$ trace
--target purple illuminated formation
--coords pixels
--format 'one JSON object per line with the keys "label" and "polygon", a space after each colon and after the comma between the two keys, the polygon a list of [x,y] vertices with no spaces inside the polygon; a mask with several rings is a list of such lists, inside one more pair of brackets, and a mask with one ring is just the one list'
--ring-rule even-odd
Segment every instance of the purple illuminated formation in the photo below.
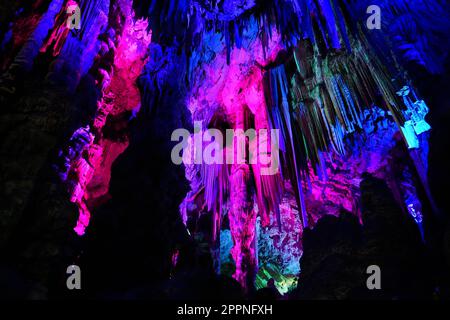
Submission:
{"label": "purple illuminated formation", "polygon": [[[88,264],[110,258],[118,263],[117,270],[130,270],[128,264],[141,263],[139,270],[155,270],[159,288],[164,288],[166,279],[178,280],[194,261],[209,261],[215,273],[238,283],[246,295],[256,290],[275,286],[283,296],[302,287],[303,260],[312,258],[303,240],[307,233],[312,240],[325,224],[352,218],[360,224],[349,231],[356,234],[372,223],[367,213],[367,197],[374,200],[377,195],[367,196],[364,185],[380,180],[403,218],[414,222],[423,242],[427,242],[426,224],[444,211],[446,199],[439,192],[438,175],[428,159],[437,159],[435,130],[443,130],[440,116],[449,114],[437,108],[441,101],[424,78],[444,74],[448,57],[449,37],[448,6],[442,1],[238,0],[207,1],[195,0],[51,0],[36,0],[24,5],[14,4],[9,19],[2,17],[0,62],[2,102],[12,103],[26,87],[42,91],[38,107],[23,107],[27,116],[42,107],[56,118],[37,119],[27,141],[33,145],[33,138],[47,141],[35,161],[18,180],[47,181],[45,185],[27,185],[26,198],[50,206],[35,210],[66,213],[67,223],[87,248],[68,250],[73,256],[64,259]],[[243,139],[243,163],[222,161],[218,163],[185,161],[197,152],[214,150],[215,159],[239,158],[239,148],[211,136],[209,129],[226,136],[227,130],[278,132],[264,137],[264,148],[250,135]],[[186,129],[190,135],[179,165],[170,159],[175,142],[172,133],[177,129]],[[27,218],[15,218],[11,212],[29,210],[25,198],[12,201],[3,225],[18,228]],[[367,28],[367,6],[376,5],[382,9],[381,30]],[[250,154],[280,160],[275,172],[267,174],[265,164],[250,162]],[[43,190],[70,210],[38,199]],[[68,22],[79,8],[81,15],[78,28],[71,28]],[[58,176],[57,181],[40,177],[49,171]],[[127,274],[134,289],[138,280]],[[306,288],[312,272],[305,272]],[[31,234],[46,233],[44,228]],[[128,287],[127,281],[116,286]]]}

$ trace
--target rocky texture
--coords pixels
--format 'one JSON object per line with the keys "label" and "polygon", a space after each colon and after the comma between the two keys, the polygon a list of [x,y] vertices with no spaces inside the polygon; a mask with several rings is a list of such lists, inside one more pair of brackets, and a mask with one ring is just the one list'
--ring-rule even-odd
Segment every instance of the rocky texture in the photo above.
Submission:
{"label": "rocky texture", "polygon": [[449,153],[447,151],[450,147],[448,138],[442,138],[450,136],[450,127],[447,125],[450,120],[450,107],[447,90],[450,86],[450,60],[447,56],[446,65],[446,73],[439,75],[432,75],[421,68],[413,67],[415,69],[416,81],[422,93],[427,97],[430,102],[431,111],[428,117],[429,121],[433,128],[430,137],[429,164],[428,177],[432,194],[440,211],[438,215],[433,216],[429,221],[425,231],[429,236],[429,247],[434,256],[442,262],[442,269],[438,271],[443,277],[446,288],[441,288],[448,298],[450,295],[450,276],[447,271],[450,270],[450,207],[448,199],[448,193],[450,174],[450,170],[446,164],[450,161]]}
{"label": "rocky texture", "polygon": [[[92,296],[106,296],[108,292],[125,298],[130,291],[140,288],[158,288],[169,277],[171,270],[171,257],[179,245],[187,242],[188,236],[178,212],[179,204],[187,191],[183,168],[175,166],[170,159],[170,152],[173,145],[169,138],[174,129],[185,125],[186,108],[181,101],[183,94],[178,82],[164,81],[163,95],[159,87],[154,87],[152,76],[167,77],[181,71],[180,60],[172,59],[172,53],[169,49],[159,58],[164,66],[159,73],[154,73],[158,61],[153,60],[146,65],[140,84],[158,97],[153,101],[145,100],[136,119],[131,123],[129,145],[113,164],[109,192],[112,198],[93,212],[92,223],[86,236],[86,250],[81,260],[82,266],[88,270],[86,288]],[[150,56],[155,57],[154,52],[161,49],[158,45],[151,45]],[[145,293],[156,298],[157,294],[150,292]],[[183,253],[179,259],[185,259]]]}
{"label": "rocky texture", "polygon": [[297,206],[294,193],[290,185],[286,185],[286,191],[280,205],[280,210],[281,228],[273,215],[271,218],[270,225],[263,227],[258,219],[257,229],[258,245],[258,256],[259,268],[255,283],[256,289],[266,288],[272,278],[274,288],[276,287],[278,291],[284,294],[296,286],[297,280],[301,268],[299,261],[302,254],[302,242],[303,228]]}
{"label": "rocky texture", "polygon": [[[366,174],[361,183],[361,207],[363,224],[361,226],[355,217],[347,213],[343,213],[338,217],[327,216],[321,219],[313,230],[304,231],[303,244],[304,252],[301,260],[302,270],[297,291],[294,295],[296,298],[309,299],[370,299],[374,298],[387,299],[432,298],[434,291],[434,281],[432,271],[436,267],[435,263],[425,252],[425,247],[421,240],[419,231],[412,219],[399,208],[385,182]],[[366,286],[367,275],[366,270],[369,265],[378,265],[381,269],[381,282],[382,290],[369,291]]]}
{"label": "rocky texture", "polygon": [[79,235],[83,235],[90,219],[90,210],[109,197],[108,192],[112,162],[128,147],[128,124],[140,109],[140,96],[137,84],[137,79],[140,75],[148,57],[148,47],[152,34],[146,31],[148,24],[146,20],[134,21],[130,3],[118,3],[122,5],[113,5],[112,12],[123,17],[119,22],[102,34],[101,51],[97,58],[93,73],[97,76],[96,83],[101,92],[101,96],[97,103],[97,110],[94,119],[85,127],[76,130],[66,147],[60,153],[60,157],[63,164],[58,170],[62,180],[66,183],[71,194],[71,201],[77,204],[80,215],[75,230]]}
{"label": "rocky texture", "polygon": [[[64,244],[67,238],[68,225],[73,222],[74,208],[67,202],[68,198],[52,168],[55,158],[51,156],[56,154],[58,145],[72,123],[76,122],[77,117],[72,117],[78,106],[75,97],[58,88],[29,78],[13,97],[8,96],[7,109],[3,109],[0,119],[2,132],[0,169],[2,186],[0,246],[2,250],[2,262],[10,264],[17,270],[24,273],[31,288],[38,283],[46,290],[53,267],[64,261]],[[38,293],[38,297],[46,297],[46,292]]]}

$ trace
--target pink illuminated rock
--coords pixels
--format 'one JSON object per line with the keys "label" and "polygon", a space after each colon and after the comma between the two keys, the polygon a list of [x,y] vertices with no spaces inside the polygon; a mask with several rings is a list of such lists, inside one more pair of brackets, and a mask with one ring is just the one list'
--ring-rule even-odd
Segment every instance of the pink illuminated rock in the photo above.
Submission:
{"label": "pink illuminated rock", "polygon": [[[115,50],[114,61],[110,75],[105,70],[101,70],[102,82],[97,84],[102,90],[102,97],[98,102],[97,114],[92,123],[94,135],[91,142],[86,147],[82,156],[72,160],[71,164],[74,174],[69,178],[74,186],[71,190],[71,201],[77,203],[79,210],[79,218],[75,230],[79,235],[83,235],[90,219],[90,207],[94,206],[108,198],[108,192],[112,165],[115,160],[128,146],[128,138],[125,134],[120,140],[113,140],[103,135],[103,129],[116,119],[120,118],[127,112],[137,112],[140,107],[140,93],[136,84],[136,79],[140,74],[147,60],[148,49],[151,39],[151,33],[147,32],[148,21],[142,19],[135,20],[130,1],[124,0],[120,9],[126,17],[123,27],[121,36],[116,39],[118,43],[116,48],[110,42],[109,46]],[[124,126],[128,126],[125,121]]]}
{"label": "pink illuminated rock", "polygon": [[[214,59],[203,64],[196,66],[196,70],[204,69],[194,74],[195,79],[192,85],[192,90],[188,100],[188,106],[194,120],[200,120],[207,124],[215,117],[221,118],[229,124],[231,129],[270,129],[266,102],[263,87],[264,66],[274,61],[279,51],[283,48],[280,37],[274,28],[272,38],[267,46],[268,50],[265,55],[260,39],[254,39],[254,34],[249,34],[243,40],[247,47],[240,48],[233,48],[230,54],[230,63],[227,65],[227,54],[225,44],[219,42],[218,46],[211,49],[217,52]],[[227,188],[211,186],[216,181],[208,179],[202,181],[207,192],[205,202],[210,203],[219,202],[215,207],[219,209],[214,213],[214,221],[220,221],[222,215],[228,213],[230,228],[234,244],[231,252],[236,265],[236,270],[234,276],[245,288],[250,288],[258,269],[255,245],[257,241],[255,237],[257,212],[253,209],[256,202],[260,205],[259,214],[262,218],[262,223],[265,227],[270,222],[269,213],[278,211],[281,189],[279,175],[261,177],[261,169],[258,164],[251,165],[247,164],[234,164],[227,168],[225,164],[222,170],[228,173],[219,179],[227,178],[218,185],[227,185]],[[256,199],[254,198],[250,185],[256,184]],[[214,170],[211,166],[205,166],[202,172]],[[229,198],[222,198],[229,191]],[[188,204],[184,204],[181,208],[186,208]],[[221,212],[226,208],[230,209],[226,212]],[[227,153],[226,147],[222,152]],[[217,44],[211,41],[211,45]],[[205,41],[204,45],[209,46]]]}

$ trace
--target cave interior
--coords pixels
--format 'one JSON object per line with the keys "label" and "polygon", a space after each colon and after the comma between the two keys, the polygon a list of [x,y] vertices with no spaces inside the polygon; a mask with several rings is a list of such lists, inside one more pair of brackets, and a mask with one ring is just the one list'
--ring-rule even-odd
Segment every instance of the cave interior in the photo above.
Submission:
{"label": "cave interior", "polygon": [[[450,298],[449,156],[450,118],[449,87],[450,3],[440,0],[34,0],[0,4],[0,177],[0,298],[35,299],[88,298],[99,299],[242,299],[267,297],[275,299],[365,299]],[[383,290],[367,290],[367,267],[379,265],[383,278]],[[67,290],[67,267],[80,266],[83,290]],[[241,149],[225,138],[229,132],[244,132]]]}

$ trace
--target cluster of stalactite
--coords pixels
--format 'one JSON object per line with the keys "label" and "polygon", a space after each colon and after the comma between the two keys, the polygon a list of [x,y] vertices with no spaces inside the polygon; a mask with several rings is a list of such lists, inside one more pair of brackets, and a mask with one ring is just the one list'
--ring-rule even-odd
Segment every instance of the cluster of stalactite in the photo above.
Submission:
{"label": "cluster of stalactite", "polygon": [[[261,227],[268,227],[271,214],[277,217],[278,225],[281,225],[280,209],[286,180],[295,196],[303,227],[315,222],[316,217],[308,213],[305,196],[324,184],[337,157],[343,157],[352,151],[349,142],[353,136],[374,135],[365,131],[366,117],[372,118],[389,119],[389,125],[401,134],[403,143],[407,145],[407,138],[401,129],[407,119],[404,112],[411,109],[396,92],[409,81],[399,66],[388,69],[374,53],[360,25],[353,27],[344,18],[348,7],[339,5],[337,1],[297,2],[284,1],[278,8],[273,15],[264,15],[275,20],[265,20],[258,15],[258,5],[254,9],[255,15],[243,15],[232,20],[247,19],[245,34],[234,33],[234,43],[225,32],[223,40],[211,30],[201,27],[196,30],[203,33],[196,49],[191,51],[188,77],[191,88],[189,106],[194,120],[202,121],[204,128],[258,129],[263,128],[280,129],[280,155],[282,167],[279,174],[272,176],[260,175],[260,167],[248,164],[234,165],[186,165],[187,178],[191,181],[191,190],[181,208],[184,221],[189,220],[189,212],[211,213],[213,217],[213,247],[218,248],[217,242],[223,216],[227,214],[234,245],[230,252],[237,266],[234,276],[244,287],[250,285],[258,269],[257,244],[255,240],[256,217],[261,216]],[[357,191],[352,195],[344,207],[356,214],[358,210]],[[299,14],[295,22],[277,21],[281,14],[287,16],[293,12]],[[286,38],[286,31],[297,21],[300,32],[296,33],[290,29],[290,37]],[[248,76],[233,77],[237,69]],[[373,166],[381,169],[383,161],[376,157],[379,164]],[[399,199],[403,202],[408,196],[403,192]],[[338,180],[327,184],[338,186]],[[290,4],[293,11],[283,9]],[[253,50],[251,55],[242,51]],[[223,23],[231,23],[225,19]]]}
{"label": "cluster of stalactite", "polygon": [[282,129],[282,145],[287,145],[282,158],[289,167],[298,169],[289,176],[294,183],[301,208],[303,224],[307,227],[308,221],[303,198],[302,181],[309,178],[309,163],[312,167],[315,174],[326,180],[326,168],[324,155],[333,152],[343,156],[347,151],[344,140],[347,135],[363,130],[363,113],[366,108],[379,103],[398,124],[403,123],[401,105],[388,76],[376,57],[368,55],[368,50],[358,41],[354,41],[351,55],[344,52],[322,56],[317,53],[317,48],[306,42],[294,49],[293,56],[295,64],[289,84],[284,65],[271,70],[267,80],[269,90],[268,97],[270,101],[273,127]]}
{"label": "cluster of stalactite", "polygon": [[[96,112],[92,121],[85,127],[78,129],[71,138],[69,145],[59,153],[65,169],[59,171],[62,180],[67,182],[71,196],[71,201],[77,204],[79,209],[79,217],[75,230],[79,235],[83,235],[90,219],[90,209],[107,199],[112,164],[115,160],[128,146],[128,138],[126,132],[126,127],[131,118],[137,113],[140,107],[140,94],[136,82],[146,62],[151,36],[147,29],[147,21],[142,19],[134,19],[130,1],[119,1],[112,6],[111,12],[118,19],[109,26],[101,36],[100,47],[91,70],[95,76],[100,93]],[[92,10],[88,11],[92,13],[98,10],[98,4],[92,1]]]}
{"label": "cluster of stalactite", "polygon": [[208,1],[186,0],[178,1],[174,0],[161,2],[154,0],[136,2],[137,11],[142,15],[150,17],[150,26],[155,32],[155,39],[170,45],[175,44],[182,45],[189,54],[202,42],[208,32],[217,32],[222,34],[227,50],[227,62],[230,62],[231,47],[241,48],[243,40],[248,36],[247,30],[251,20],[255,19],[260,32],[255,36],[259,37],[264,51],[268,48],[269,40],[272,36],[272,27],[276,27],[281,36],[282,41],[287,47],[293,46],[306,37],[314,41],[319,41],[328,49],[339,49],[344,42],[346,47],[350,49],[344,17],[346,13],[345,8],[336,0],[317,1],[281,0],[264,2],[251,0],[229,1]]}

